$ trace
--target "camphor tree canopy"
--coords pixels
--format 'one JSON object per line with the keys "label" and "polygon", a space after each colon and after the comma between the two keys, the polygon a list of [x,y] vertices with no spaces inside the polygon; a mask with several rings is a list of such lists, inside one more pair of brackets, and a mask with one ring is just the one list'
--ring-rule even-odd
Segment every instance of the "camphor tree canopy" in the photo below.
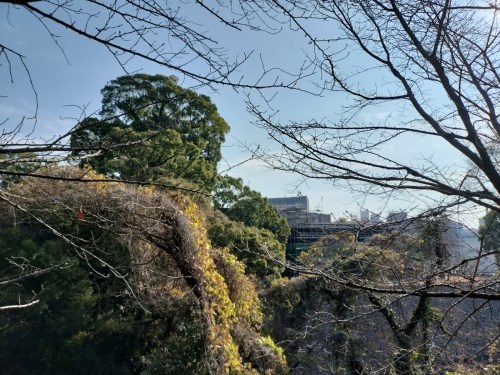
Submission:
{"label": "camphor tree canopy", "polygon": [[[101,156],[86,160],[93,168],[102,173],[122,179],[145,182],[157,181],[161,178],[173,177],[189,180],[209,191],[215,184],[218,163],[221,159],[221,146],[229,129],[228,125],[218,113],[216,107],[208,97],[180,87],[176,78],[157,75],[136,74],[131,76],[122,76],[108,83],[102,90],[102,108],[99,118],[87,118],[80,123],[75,133],[71,137],[71,146],[75,149],[92,149],[101,145],[131,145],[111,148]],[[81,156],[82,152],[74,151],[75,156]]]}
{"label": "camphor tree canopy", "polygon": [[[174,74],[188,81],[188,85],[194,86],[229,87],[236,89],[248,89],[263,90],[295,87],[300,76],[264,67],[250,78],[241,70],[243,66],[255,66],[260,59],[251,51],[231,53],[212,36],[204,22],[210,20],[237,32],[252,28],[242,9],[221,7],[216,9],[201,2],[194,1],[190,4],[182,2],[178,4],[160,1],[130,1],[126,0],[77,2],[72,1],[2,0],[0,5],[7,22],[11,22],[10,16],[18,14],[32,19],[33,24],[40,25],[64,57],[66,45],[61,41],[73,37],[87,40],[107,50],[124,73],[129,74],[130,62],[140,61],[149,63],[165,69],[165,75]],[[33,134],[31,125],[36,124],[39,114],[39,103],[37,81],[33,75],[29,51],[24,51],[20,46],[1,39],[0,44],[0,71],[3,77],[14,85],[21,85],[23,78],[29,86],[25,97],[32,97],[31,109],[18,118],[2,117],[0,123],[5,129],[0,135],[0,173],[4,176],[34,174],[19,170],[15,167],[22,162],[31,165],[62,162],[75,159],[75,154],[84,154],[88,159],[131,144],[111,143],[85,145],[85,150],[72,148],[68,140],[81,122],[75,120],[75,127],[58,134],[44,134],[41,140]],[[196,146],[201,148],[207,160],[216,161],[218,150],[210,147],[215,139],[209,139],[209,149],[195,142]],[[222,14],[232,13],[233,9],[237,14],[230,23],[225,21]],[[111,98],[104,112],[119,110],[114,105]],[[190,146],[185,150],[189,158],[198,151]],[[0,100],[9,100],[9,94],[1,92]],[[209,111],[203,101],[200,97],[197,104]],[[98,67],[99,61],[92,61],[93,66]],[[134,89],[146,83],[143,79]],[[101,119],[112,122],[118,118]],[[172,135],[172,142],[180,142]],[[139,134],[132,134],[129,138],[133,139]],[[124,77],[118,85],[126,83]],[[134,140],[133,145],[142,140]],[[201,173],[206,173],[200,166]]]}

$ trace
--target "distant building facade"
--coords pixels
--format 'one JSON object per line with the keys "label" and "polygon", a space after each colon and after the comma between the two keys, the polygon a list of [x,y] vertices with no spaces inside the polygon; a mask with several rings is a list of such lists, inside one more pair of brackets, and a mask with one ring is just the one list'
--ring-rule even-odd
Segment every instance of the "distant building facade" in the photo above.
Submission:
{"label": "distant building facade", "polygon": [[[385,221],[383,221],[381,215],[373,213],[365,209],[360,210],[360,221],[340,222],[332,223],[331,215],[309,210],[309,201],[307,196],[299,196],[295,197],[269,198],[268,202],[274,207],[280,216],[286,218],[291,229],[291,234],[288,241],[286,250],[288,259],[293,260],[304,251],[321,238],[327,235],[342,232],[350,232],[356,235],[357,239],[361,241],[377,233],[383,234],[395,231],[403,231],[409,234],[421,233],[428,224],[425,220],[412,218],[408,218],[407,213],[402,211],[389,213]],[[475,231],[455,221],[443,218],[439,225],[440,229],[443,248],[446,249],[446,264],[457,264],[464,260],[480,257],[480,242]],[[499,271],[493,254],[474,261],[465,262],[461,270],[467,274],[488,275],[494,274]]]}
{"label": "distant building facade", "polygon": [[309,201],[307,196],[297,196],[295,197],[269,198],[268,197],[268,201],[275,209],[280,210],[288,208],[293,208],[302,209],[308,211],[309,209]]}
{"label": "distant building facade", "polygon": [[392,222],[402,222],[406,220],[407,218],[407,213],[402,211],[398,211],[400,212],[389,212],[389,214],[387,216],[387,222],[391,223]]}
{"label": "distant building facade", "polygon": [[477,232],[469,228],[458,222],[446,219],[445,230],[443,234],[443,241],[447,247],[451,262],[455,264],[468,259],[469,261],[463,264],[461,271],[470,275],[475,274],[479,276],[492,275],[498,273],[498,267],[496,262],[495,255],[482,256],[481,251],[481,244]]}
{"label": "distant building facade", "polygon": [[369,210],[365,209],[361,209],[360,212],[360,221],[363,222],[369,222],[370,220],[370,214]]}
{"label": "distant building facade", "polygon": [[332,223],[330,215],[315,211],[309,211],[309,199],[305,196],[299,196],[297,197],[269,198],[268,201],[276,210],[280,216],[286,218],[291,229],[291,234],[288,241],[286,250],[288,259],[294,259],[303,251],[307,250],[310,246],[321,238],[329,234],[348,231],[354,233],[360,228],[356,223]]}
{"label": "distant building facade", "polygon": [[382,222],[381,215],[379,214],[374,213],[370,213],[370,223],[375,224],[381,223]]}

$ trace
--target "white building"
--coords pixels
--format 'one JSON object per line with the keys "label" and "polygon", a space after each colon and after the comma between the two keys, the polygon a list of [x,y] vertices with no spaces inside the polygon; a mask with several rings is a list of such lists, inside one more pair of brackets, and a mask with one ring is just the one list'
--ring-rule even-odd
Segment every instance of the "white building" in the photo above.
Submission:
{"label": "white building", "polygon": [[370,220],[370,214],[369,210],[365,209],[361,209],[360,212],[360,221],[363,222],[369,222]]}

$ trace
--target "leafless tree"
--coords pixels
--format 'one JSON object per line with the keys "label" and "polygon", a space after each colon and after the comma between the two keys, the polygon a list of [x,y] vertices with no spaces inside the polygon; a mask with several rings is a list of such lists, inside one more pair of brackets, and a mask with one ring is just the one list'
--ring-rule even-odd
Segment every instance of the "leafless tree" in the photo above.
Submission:
{"label": "leafless tree", "polygon": [[[274,10],[276,20],[287,23],[303,35],[313,50],[307,58],[314,62],[321,75],[317,83],[326,92],[339,92],[350,100],[337,119],[320,121],[315,119],[305,122],[280,122],[278,114],[264,111],[256,104],[250,107],[257,120],[282,147],[282,152],[269,160],[275,168],[294,171],[308,178],[366,184],[378,187],[380,191],[434,192],[451,204],[470,202],[498,211],[500,202],[500,177],[495,149],[500,135],[498,118],[499,38],[498,2],[492,1],[374,1],[265,1],[266,5]],[[439,141],[441,147],[451,146],[457,154],[469,162],[469,167],[461,169],[433,159],[430,150],[421,150],[421,160],[395,160],[388,151],[389,147],[406,139],[425,139],[429,142]],[[367,108],[378,108],[391,114],[380,120],[365,120],[362,115]]]}
{"label": "leafless tree", "polygon": [[[436,217],[453,208],[475,205],[500,212],[500,170],[497,150],[500,137],[500,126],[498,118],[500,65],[500,30],[498,17],[500,5],[497,1],[444,0],[440,1],[406,1],[384,0],[362,1],[289,1],[257,1],[269,21],[288,26],[303,37],[310,48],[306,58],[315,64],[317,74],[315,84],[324,92],[344,95],[346,103],[334,119],[313,119],[301,122],[282,118],[278,108],[250,100],[249,107],[257,121],[281,147],[279,152],[261,152],[261,158],[274,168],[300,174],[305,178],[329,181],[335,186],[347,185],[351,189],[392,198],[398,195],[417,196],[427,204],[424,217]],[[445,321],[460,301],[474,298],[476,291],[483,290],[486,298],[481,307],[464,309],[454,317],[459,321],[449,337],[457,336],[462,326],[475,319],[475,313],[489,309],[488,299],[498,300],[498,274],[485,279],[476,276],[475,271],[460,269],[465,263],[478,265],[481,259],[496,253],[481,250],[474,256],[444,265],[442,258],[445,240],[434,236],[433,251],[436,263],[430,268],[421,267],[418,274],[407,274],[398,282],[392,283],[340,276],[334,270],[324,271],[294,264],[288,265],[300,272],[348,289],[367,292],[371,309],[381,314],[392,330],[400,349],[408,345],[404,342],[415,330],[415,319],[430,302],[430,295],[441,311],[448,291],[462,289],[463,295],[444,311]],[[419,157],[394,157],[390,148],[400,142],[415,148],[420,139],[448,149],[464,161],[464,167],[433,158],[431,149],[418,150]],[[413,309],[408,309],[396,320],[394,310],[405,295],[417,296]],[[377,109],[388,114],[379,120],[375,117],[367,120],[366,114]],[[396,285],[403,288],[391,296]]]}
{"label": "leafless tree", "polygon": [[[287,350],[289,363],[297,374],[314,372],[355,374],[376,373],[413,374],[433,373],[447,367],[455,369],[463,360],[469,373],[478,366],[487,367],[487,361],[493,361],[488,373],[495,373],[495,343],[498,339],[498,306],[500,300],[497,277],[474,276],[460,270],[456,263],[443,262],[439,254],[446,253],[446,243],[435,230],[436,224],[432,222],[419,233],[393,232],[385,236],[378,235],[361,242],[356,241],[354,235],[342,232],[323,238],[287,266],[300,275],[275,286],[268,292],[268,300],[271,305],[270,327]],[[462,265],[472,261],[467,259]]]}
{"label": "leafless tree", "polygon": [[[260,154],[272,167],[297,173],[308,179],[321,179],[339,185],[346,181],[352,189],[369,189],[371,194],[428,193],[431,210],[426,213],[427,217],[437,216],[453,207],[469,203],[500,211],[500,173],[498,155],[500,128],[498,120],[500,37],[498,13],[500,6],[496,1],[445,0],[441,1],[270,1],[256,1],[268,19],[297,31],[311,47],[307,59],[314,63],[319,73],[315,82],[323,91],[344,94],[347,103],[336,119],[300,122],[280,120],[279,113],[250,102],[250,109],[257,121],[281,147],[281,152]],[[449,148],[465,161],[464,166],[448,165],[444,160],[433,160],[431,149],[418,150],[421,156],[417,158],[391,156],[390,148],[400,142],[412,146],[408,141],[421,139]],[[365,119],[366,110],[380,108],[390,114],[381,120]]]}

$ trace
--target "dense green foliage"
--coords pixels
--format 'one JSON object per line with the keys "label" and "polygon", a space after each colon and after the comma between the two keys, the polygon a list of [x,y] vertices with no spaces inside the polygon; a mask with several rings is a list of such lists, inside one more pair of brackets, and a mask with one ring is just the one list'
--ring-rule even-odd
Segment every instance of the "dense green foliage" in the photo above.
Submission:
{"label": "dense green foliage", "polygon": [[[129,292],[124,281],[112,276],[107,268],[98,262],[79,257],[71,246],[38,225],[28,224],[12,228],[3,227],[0,235],[2,279],[18,276],[20,271],[13,263],[22,264],[26,272],[42,269],[64,262],[65,266],[42,276],[24,279],[1,290],[1,305],[16,304],[16,299],[29,300],[35,293],[40,302],[28,309],[8,311],[0,314],[0,359],[2,370],[10,374],[51,374],[58,373],[97,374],[167,373],[172,374],[188,369],[194,373],[203,373],[204,362],[202,315],[188,305],[164,301],[170,305],[153,314],[146,313]],[[130,266],[129,252],[111,233],[99,232],[99,228],[74,221],[68,225],[83,239],[95,236],[99,238],[97,245],[107,250],[99,254],[101,259],[123,271]]]}
{"label": "dense green foliage", "polygon": [[[5,221],[0,237],[4,249],[1,280],[18,276],[21,271],[8,260],[25,259],[24,268],[33,270],[45,268],[64,261],[70,262],[66,268],[58,269],[39,277],[28,277],[20,283],[12,283],[2,290],[2,305],[16,304],[18,294],[24,303],[33,291],[40,302],[30,308],[8,311],[0,316],[2,349],[1,357],[9,373],[36,373],[159,374],[177,374],[183,371],[195,374],[219,372],[254,373],[266,370],[276,374],[286,372],[283,354],[272,340],[261,334],[262,318],[259,299],[254,285],[245,274],[245,267],[229,250],[213,247],[208,239],[204,212],[187,197],[179,193],[160,192],[150,188],[138,189],[115,183],[75,184],[40,180],[14,186],[18,193],[31,198],[23,200],[26,213],[14,217],[20,224],[12,229],[12,213],[1,207]],[[32,213],[56,231],[65,235],[63,240],[32,219],[28,212]],[[77,170],[62,169],[52,172],[66,178],[81,172]],[[102,178],[90,172],[86,178]],[[21,350],[31,346],[32,351]]]}
{"label": "dense green foliage", "polygon": [[164,373],[173,374],[188,369],[194,373],[208,372],[203,362],[203,323],[200,314],[187,306],[179,305],[161,316],[145,314],[114,278],[93,280],[83,264],[58,272],[53,272],[50,277],[40,278],[26,286],[26,294],[33,287],[44,290],[40,295],[42,302],[22,312],[16,311],[4,313],[0,318],[2,324],[0,360],[6,373],[19,374],[87,373],[98,374]]}
{"label": "dense green foliage", "polygon": [[272,232],[281,243],[285,244],[290,234],[290,229],[286,220],[278,215],[276,211],[262,195],[258,192],[245,185],[242,180],[226,175],[219,178],[213,195],[214,207],[226,214],[229,219],[245,224],[247,226],[266,229]]}
{"label": "dense green foliage", "polygon": [[229,129],[228,125],[218,113],[216,107],[208,97],[180,87],[176,78],[157,75],[136,74],[131,76],[122,76],[108,83],[102,90],[103,100],[99,118],[88,118],[80,123],[79,130],[71,137],[71,146],[76,148],[75,153],[81,156],[83,152],[77,148],[91,146],[104,148],[107,152],[101,156],[88,159],[88,163],[99,172],[111,176],[140,181],[156,181],[162,177],[171,177],[187,179],[196,183],[208,191],[214,186],[217,172],[217,165],[221,158],[221,146]]}
{"label": "dense green foliage", "polygon": [[210,240],[214,246],[227,247],[247,266],[247,272],[256,275],[260,281],[268,281],[279,277],[284,270],[283,263],[285,259],[285,244],[277,240],[275,235],[267,229],[261,229],[256,227],[246,226],[239,222],[230,220],[220,212],[215,211],[209,218],[208,233]]}
{"label": "dense green foliage", "polygon": [[[228,176],[216,177],[216,168],[221,156],[221,145],[229,127],[219,115],[208,97],[180,87],[174,77],[138,75],[120,77],[108,83],[102,91],[103,97],[100,118],[86,118],[80,125],[80,130],[75,133],[71,140],[73,147],[108,145],[109,151],[102,156],[90,158],[87,162],[99,172],[108,176],[141,181],[163,182],[169,185],[187,186],[194,191],[201,189],[206,191],[214,188],[213,199],[215,208],[226,214],[227,218],[216,213],[210,215],[209,234],[215,246],[227,246],[247,265],[248,271],[265,278],[278,276],[283,269],[262,255],[284,261],[284,249],[290,230],[285,219],[281,219],[263,196],[243,184],[242,180]],[[121,144],[125,146],[112,147]]]}
{"label": "dense green foliage", "polygon": [[[14,229],[2,229],[0,242],[3,252],[0,260],[3,278],[19,274],[19,269],[9,264],[9,260],[23,261],[26,267],[33,270],[45,268],[69,260],[68,266],[36,278],[27,278],[2,290],[1,301],[2,305],[17,303],[14,299],[18,296],[23,302],[35,293],[40,302],[29,309],[18,311],[5,312],[0,317],[1,327],[0,354],[3,371],[7,373],[32,374],[68,373],[78,369],[79,373],[113,374],[129,373],[134,363],[127,359],[134,357],[135,351],[140,350],[140,345],[132,345],[135,326],[133,325],[132,312],[123,293],[123,285],[119,285],[116,279],[99,277],[71,251],[65,242],[34,226],[29,225]],[[128,308],[121,311],[119,305]]]}
{"label": "dense green foliage", "polygon": [[262,281],[269,281],[280,276],[284,269],[283,264],[285,260],[285,247],[290,231],[287,221],[279,216],[275,210],[261,194],[244,185],[242,180],[227,175],[219,177],[213,196],[213,201],[215,210],[209,217],[208,234],[214,246],[227,247],[245,263],[248,272],[254,274]]}

